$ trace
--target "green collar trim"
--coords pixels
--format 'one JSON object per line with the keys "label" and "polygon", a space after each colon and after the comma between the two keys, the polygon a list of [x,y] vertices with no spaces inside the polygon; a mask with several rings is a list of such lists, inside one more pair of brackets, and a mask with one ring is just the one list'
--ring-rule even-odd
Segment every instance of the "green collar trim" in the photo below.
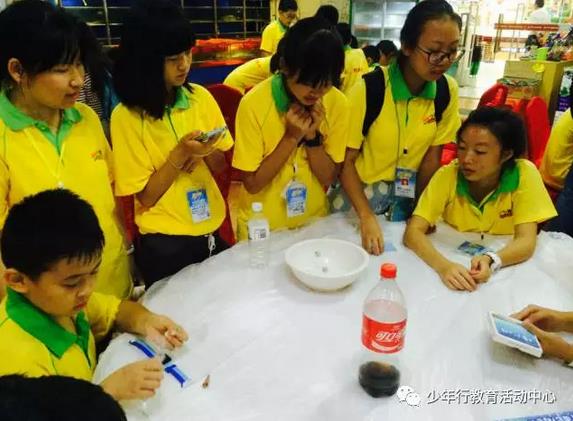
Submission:
{"label": "green collar trim", "polygon": [[515,164],[511,166],[504,168],[500,178],[499,186],[491,193],[484,198],[481,203],[477,203],[471,195],[469,189],[469,184],[468,182],[460,171],[458,170],[456,190],[457,195],[464,197],[474,206],[483,212],[483,210],[486,204],[491,201],[495,201],[501,193],[511,193],[518,189],[520,176],[518,167]]}
{"label": "green collar trim", "polygon": [[272,76],[271,85],[271,89],[272,97],[275,103],[275,105],[279,113],[286,113],[288,110],[291,102],[291,98],[286,88],[284,79],[282,74],[279,73]]}
{"label": "green collar trim", "polygon": [[6,311],[9,317],[24,330],[43,343],[49,350],[53,354],[59,359],[63,356],[66,351],[75,343],[79,345],[83,351],[91,367],[88,349],[89,344],[90,326],[83,311],[79,312],[75,321],[75,326],[78,334],[76,335],[66,330],[54,321],[52,317],[35,306],[23,295],[14,291],[10,288],[7,288],[7,294]]}
{"label": "green collar trim", "polygon": [[345,52],[353,50],[352,49],[352,47],[350,45],[346,45],[343,47]]}
{"label": "green collar trim", "polygon": [[12,131],[20,131],[28,127],[36,127],[56,148],[59,154],[61,150],[62,141],[66,138],[75,123],[81,122],[82,117],[79,111],[74,107],[63,110],[59,130],[57,134],[53,133],[45,122],[34,119],[23,112],[11,103],[7,96],[5,90],[0,93],[0,118]]}
{"label": "green collar trim", "polygon": [[407,101],[415,97],[419,97],[431,100],[434,100],[436,95],[436,82],[426,82],[422,91],[417,95],[413,95],[410,91],[406,83],[398,63],[395,59],[389,64],[388,69],[391,86],[393,97],[395,101]]}
{"label": "green collar trim", "polygon": [[189,100],[187,96],[184,91],[184,87],[178,87],[176,90],[175,96],[175,100],[174,105],[166,107],[170,110],[175,109],[185,110],[189,108],[190,106]]}
{"label": "green collar trim", "polygon": [[280,19],[277,18],[276,21],[278,25],[278,26],[282,33],[285,33],[288,29],[288,27],[283,24],[280,20]]}

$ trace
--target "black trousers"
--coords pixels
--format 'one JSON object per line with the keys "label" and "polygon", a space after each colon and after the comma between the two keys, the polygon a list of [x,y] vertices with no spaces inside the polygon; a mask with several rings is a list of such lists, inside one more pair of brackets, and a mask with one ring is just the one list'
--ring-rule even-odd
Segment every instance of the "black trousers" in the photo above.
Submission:
{"label": "black trousers", "polygon": [[135,260],[147,288],[155,282],[163,278],[174,274],[188,265],[201,262],[206,259],[211,255],[215,255],[229,247],[227,243],[222,240],[217,233],[213,233],[215,241],[215,249],[211,252],[209,251],[208,236],[187,236],[181,235],[147,234],[141,236],[135,249]]}

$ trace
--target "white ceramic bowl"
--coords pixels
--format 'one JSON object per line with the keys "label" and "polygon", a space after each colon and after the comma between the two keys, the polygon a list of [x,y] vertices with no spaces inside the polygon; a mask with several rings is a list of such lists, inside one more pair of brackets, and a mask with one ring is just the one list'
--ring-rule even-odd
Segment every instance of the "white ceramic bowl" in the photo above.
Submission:
{"label": "white ceramic bowl", "polygon": [[369,255],[360,247],[344,240],[323,238],[325,239],[314,239],[302,241],[290,247],[285,254],[286,263],[301,282],[313,290],[324,291],[334,291],[348,286],[358,278],[368,265]]}

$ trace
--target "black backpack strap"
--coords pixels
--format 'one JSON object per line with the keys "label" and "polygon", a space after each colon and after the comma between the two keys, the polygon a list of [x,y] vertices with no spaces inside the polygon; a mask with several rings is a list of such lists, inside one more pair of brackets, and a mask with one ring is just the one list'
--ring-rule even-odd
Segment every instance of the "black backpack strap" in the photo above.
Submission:
{"label": "black backpack strap", "polygon": [[385,92],[385,77],[381,67],[377,67],[372,71],[362,76],[365,82],[366,92],[366,110],[363,123],[362,134],[366,137],[370,127],[381,112],[384,100]]}
{"label": "black backpack strap", "polygon": [[435,116],[436,124],[442,120],[443,114],[445,110],[449,104],[450,100],[450,93],[448,84],[446,76],[442,75],[436,82],[436,95],[434,101],[435,112]]}

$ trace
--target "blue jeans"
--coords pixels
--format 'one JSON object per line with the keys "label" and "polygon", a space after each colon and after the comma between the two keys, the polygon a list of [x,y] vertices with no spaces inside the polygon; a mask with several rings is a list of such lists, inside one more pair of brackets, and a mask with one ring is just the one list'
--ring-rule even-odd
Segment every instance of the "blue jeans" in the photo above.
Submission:
{"label": "blue jeans", "polygon": [[545,226],[543,230],[562,232],[567,234],[573,237],[573,171],[571,168],[565,180],[564,187],[557,200],[556,205],[558,216],[549,221]]}

